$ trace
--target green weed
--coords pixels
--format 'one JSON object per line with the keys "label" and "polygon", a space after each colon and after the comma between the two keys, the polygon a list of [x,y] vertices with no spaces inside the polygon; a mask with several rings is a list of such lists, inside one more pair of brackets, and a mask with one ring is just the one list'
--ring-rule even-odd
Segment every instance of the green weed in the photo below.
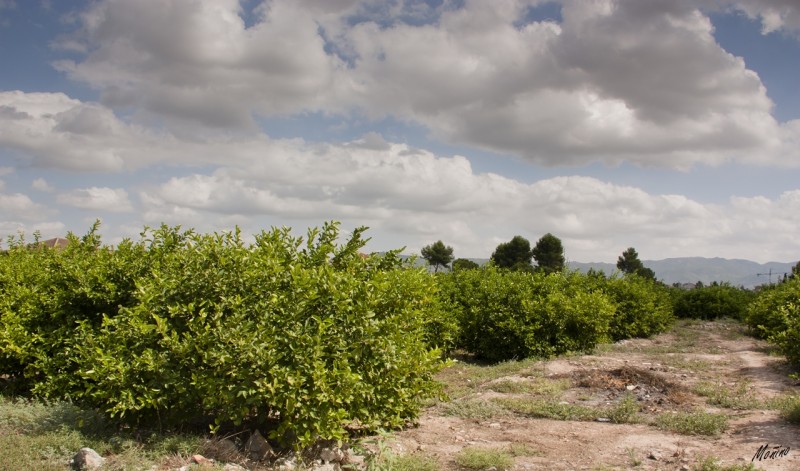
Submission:
{"label": "green weed", "polygon": [[544,453],[536,448],[524,443],[511,443],[508,448],[509,453],[514,457],[525,456],[544,456]]}
{"label": "green weed", "polygon": [[599,410],[585,406],[555,402],[554,400],[547,400],[527,398],[499,398],[494,400],[498,404],[506,409],[515,413],[535,418],[544,418],[558,420],[575,420],[588,421],[595,420],[602,415]]}
{"label": "green weed", "polygon": [[629,448],[626,450],[629,460],[629,465],[632,467],[637,467],[641,465],[642,461],[638,456],[635,449],[633,448]]}
{"label": "green weed", "polygon": [[686,435],[696,435],[717,436],[728,428],[728,417],[724,414],[710,413],[699,411],[700,412],[678,413],[663,413],[656,417],[655,424],[658,428]]}
{"label": "green weed", "polygon": [[693,467],[693,471],[755,471],[762,468],[756,468],[753,463],[729,465],[721,465],[716,457],[705,457]]}
{"label": "green weed", "polygon": [[781,411],[781,416],[790,423],[800,425],[800,395],[794,394],[790,395],[784,395],[770,400],[767,405],[771,408]]}
{"label": "green weed", "polygon": [[716,405],[725,408],[739,410],[747,410],[756,409],[762,406],[762,402],[758,400],[748,382],[739,382],[733,388],[721,383],[714,383],[706,381],[698,383],[693,390],[698,394],[707,398],[707,402],[711,405]]}
{"label": "green weed", "polygon": [[471,419],[484,420],[508,415],[508,411],[496,403],[491,401],[476,399],[465,399],[447,403],[442,406],[442,411],[444,415],[460,417],[466,419]]}
{"label": "green weed", "polygon": [[635,423],[639,422],[638,413],[640,412],[640,408],[634,396],[630,394],[626,394],[624,398],[618,403],[612,407],[607,409],[605,415],[614,423]]}
{"label": "green weed", "polygon": [[494,468],[498,471],[509,470],[513,464],[513,457],[507,452],[499,449],[475,447],[467,447],[459,452],[455,458],[457,464],[462,467],[473,470],[484,470],[490,468]]}

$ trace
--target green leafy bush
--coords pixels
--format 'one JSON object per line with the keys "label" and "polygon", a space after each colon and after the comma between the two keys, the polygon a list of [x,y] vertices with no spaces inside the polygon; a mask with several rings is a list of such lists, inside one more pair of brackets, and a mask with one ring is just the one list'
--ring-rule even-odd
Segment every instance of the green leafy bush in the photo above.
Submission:
{"label": "green leafy bush", "polygon": [[121,306],[129,306],[136,302],[136,281],[146,270],[144,245],[123,241],[114,251],[100,246],[100,238],[97,231],[99,225],[96,223],[82,239],[70,234],[68,246],[63,249],[46,248],[37,242],[26,244],[23,238],[9,239],[9,248],[0,259],[0,361],[0,372],[19,379],[25,389],[50,376],[68,374],[76,369],[69,357],[74,341],[73,334],[76,324],[80,322],[97,327],[104,317],[116,316]]}
{"label": "green leafy bush", "polygon": [[611,320],[610,329],[610,336],[614,341],[630,338],[645,338],[665,331],[673,322],[673,310],[670,296],[668,290],[662,285],[650,279],[636,275],[627,275],[623,277],[601,278],[600,288],[615,302],[615,313]]}
{"label": "green leafy bush", "polygon": [[777,333],[785,331],[789,328],[788,323],[791,309],[786,309],[789,305],[800,306],[800,278],[794,277],[783,283],[763,288],[748,307],[745,318],[746,322],[756,336],[763,338],[767,338]]}
{"label": "green leafy bush", "polygon": [[[439,392],[432,376],[440,366],[440,350],[430,348],[426,341],[446,343],[447,323],[437,299],[435,279],[423,270],[407,267],[394,252],[364,259],[360,255],[363,229],[358,229],[344,245],[337,244],[338,224],[332,223],[310,231],[305,241],[284,228],[260,233],[253,245],[246,246],[238,233],[203,235],[164,226],[144,233],[144,240],[136,244],[127,242],[114,250],[100,247],[98,237],[74,242],[63,252],[14,248],[2,264],[3,302],[0,356],[13,359],[28,373],[35,393],[54,398],[68,398],[133,423],[169,425],[242,423],[268,424],[273,438],[303,446],[319,438],[342,439],[350,426],[368,429],[399,426],[416,417],[424,400]],[[13,268],[32,260],[24,279],[13,279]]]}
{"label": "green leafy bush", "polygon": [[588,289],[585,276],[578,273],[557,273],[549,275],[519,271],[508,271],[489,266],[481,269],[456,271],[440,278],[442,295],[457,312],[460,319],[460,345],[480,357],[492,361],[527,358],[533,356],[545,357],[569,351],[584,351],[592,349],[597,343],[608,338],[609,323],[614,311],[614,304],[603,292]]}
{"label": "green leafy bush", "polygon": [[680,318],[689,318],[711,320],[723,317],[729,317],[740,320],[744,318],[749,304],[753,298],[753,293],[744,289],[734,287],[726,283],[698,287],[680,293],[675,302],[675,315]]}
{"label": "green leafy bush", "polygon": [[761,291],[750,306],[747,313],[747,323],[757,336],[768,339],[772,343],[776,345],[793,365],[800,367],[800,278],[794,277],[786,282]]}

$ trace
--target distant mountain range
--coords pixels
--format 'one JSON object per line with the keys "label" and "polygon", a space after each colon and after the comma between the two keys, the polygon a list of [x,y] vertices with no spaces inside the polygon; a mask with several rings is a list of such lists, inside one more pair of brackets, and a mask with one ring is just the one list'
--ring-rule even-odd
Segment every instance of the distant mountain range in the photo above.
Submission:
{"label": "distant mountain range", "polygon": [[[792,268],[797,262],[792,263],[772,262],[762,264],[747,260],[716,258],[690,257],[683,257],[660,260],[642,260],[643,264],[655,272],[656,278],[670,285],[677,283],[695,283],[699,281],[708,284],[715,281],[722,282],[727,282],[735,286],[742,286],[749,288],[781,280],[785,274],[791,273]],[[611,263],[593,263],[569,262],[568,266],[573,269],[577,269],[584,272],[590,269],[601,270],[610,274],[617,270],[616,265]]]}
{"label": "distant mountain range", "polygon": [[[692,257],[683,257],[658,260],[642,260],[643,264],[654,271],[657,279],[669,285],[689,283],[694,284],[700,280],[704,285],[714,282],[726,282],[738,287],[752,288],[759,285],[779,282],[785,274],[789,274],[797,262],[788,263],[772,262],[762,264],[747,260],[735,259]],[[569,268],[587,272],[589,268],[611,274],[617,271],[616,265],[612,263],[590,262],[566,262]],[[471,258],[471,260],[481,265],[487,263],[488,259]],[[417,263],[421,265],[425,264],[425,260],[418,256]]]}

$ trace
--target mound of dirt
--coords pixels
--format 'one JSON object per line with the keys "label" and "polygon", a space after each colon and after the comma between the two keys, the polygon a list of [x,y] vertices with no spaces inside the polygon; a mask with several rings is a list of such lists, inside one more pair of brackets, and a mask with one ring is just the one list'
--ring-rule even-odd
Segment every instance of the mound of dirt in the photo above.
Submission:
{"label": "mound of dirt", "polygon": [[693,405],[694,397],[686,387],[663,376],[653,371],[626,365],[620,368],[606,369],[579,369],[565,376],[571,379],[575,387],[584,389],[575,391],[574,397],[586,397],[587,392],[596,400],[587,402],[598,402],[618,401],[629,395],[634,396],[641,404],[642,412],[658,413],[667,410],[683,410],[690,409]]}

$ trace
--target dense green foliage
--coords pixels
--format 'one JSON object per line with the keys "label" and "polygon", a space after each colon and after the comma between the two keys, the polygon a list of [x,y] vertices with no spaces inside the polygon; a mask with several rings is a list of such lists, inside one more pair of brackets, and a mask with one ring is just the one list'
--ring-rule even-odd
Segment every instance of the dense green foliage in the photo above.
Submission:
{"label": "dense green foliage", "polygon": [[328,223],[322,230],[311,230],[305,241],[282,228],[259,234],[254,244],[246,247],[238,233],[202,235],[167,227],[149,231],[139,243],[124,242],[115,251],[100,246],[94,231],[64,250],[30,249],[19,242],[0,259],[0,350],[3,373],[22,378],[38,394],[53,398],[67,398],[133,422],[152,424],[275,422],[272,437],[304,446],[318,438],[342,438],[348,425],[371,429],[400,426],[417,415],[421,402],[438,391],[432,376],[440,364],[440,352],[425,342],[446,344],[453,328],[437,301],[435,279],[424,270],[409,268],[394,253],[362,259],[357,250],[364,245],[359,228],[345,245],[337,245],[338,225]]}
{"label": "dense green foliage", "polygon": [[452,266],[453,270],[457,270],[476,269],[480,267],[479,264],[471,260],[463,258],[458,259],[454,260]]}
{"label": "dense green foliage", "polygon": [[616,341],[628,338],[644,338],[667,330],[673,321],[673,308],[670,295],[666,287],[647,278],[637,275],[630,275],[619,278],[613,277],[604,281],[600,288],[614,301],[616,307],[615,314],[611,319],[610,332],[611,339]]}
{"label": "dense green foliage", "polygon": [[552,234],[548,233],[539,239],[532,250],[533,257],[537,264],[536,269],[543,272],[548,273],[558,272],[563,270],[565,265],[564,249],[561,240]]}
{"label": "dense green foliage", "polygon": [[453,248],[444,244],[441,240],[440,240],[430,245],[426,246],[421,249],[421,256],[427,261],[429,265],[433,265],[435,267],[435,271],[438,272],[439,267],[447,267],[453,260]]}
{"label": "dense green foliage", "polygon": [[741,288],[737,288],[725,283],[720,284],[715,283],[708,286],[698,286],[692,289],[684,291],[676,291],[675,310],[675,315],[680,318],[690,318],[710,320],[723,317],[728,317],[740,320],[744,319],[747,307],[754,296],[753,292]]}
{"label": "dense green foliage", "polygon": [[800,367],[800,277],[795,276],[785,282],[763,289],[749,306],[746,316],[746,321],[756,335],[767,339],[778,346],[781,352],[796,366]]}
{"label": "dense green foliage", "polygon": [[50,378],[76,371],[71,356],[75,343],[74,332],[77,322],[85,323],[87,328],[99,326],[105,316],[116,316],[121,306],[133,305],[136,295],[136,280],[144,274],[147,264],[143,245],[124,241],[114,251],[101,247],[96,224],[89,233],[80,239],[70,234],[68,247],[62,250],[48,249],[36,243],[29,245],[21,238],[8,240],[9,249],[0,257],[0,374],[10,375],[24,389]]}
{"label": "dense green foliage", "polygon": [[457,313],[460,320],[460,346],[482,358],[493,361],[534,357],[546,357],[570,351],[587,351],[606,340],[650,335],[664,330],[671,323],[671,308],[668,297],[660,287],[650,281],[639,279],[607,279],[602,276],[583,275],[577,272],[565,272],[548,275],[540,272],[510,271],[489,266],[478,270],[455,271],[447,276],[439,277],[442,295]]}
{"label": "dense green foliage", "polygon": [[494,265],[500,268],[529,271],[533,269],[531,262],[533,255],[529,241],[521,236],[518,235],[513,237],[511,241],[499,244],[491,256],[491,260]]}

